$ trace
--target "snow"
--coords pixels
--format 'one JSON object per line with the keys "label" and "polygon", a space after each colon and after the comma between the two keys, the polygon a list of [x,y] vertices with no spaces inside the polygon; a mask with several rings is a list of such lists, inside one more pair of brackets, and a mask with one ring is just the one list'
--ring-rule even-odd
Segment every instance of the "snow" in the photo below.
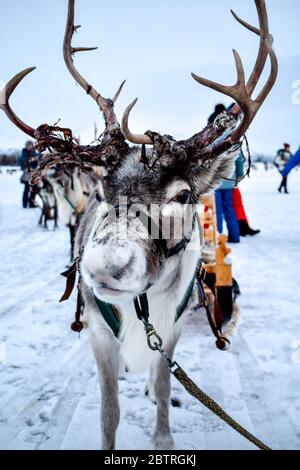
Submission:
{"label": "snow", "polygon": [[[60,305],[58,301],[64,289],[64,280],[60,275],[68,262],[68,232],[62,225],[57,231],[45,231],[37,226],[39,210],[22,210],[20,204],[22,187],[19,183],[20,174],[10,175],[0,173],[0,239],[1,253],[0,276],[0,353],[4,362],[0,366],[0,449],[100,449],[99,394],[96,370],[86,330],[80,337],[69,330],[75,307],[75,299]],[[242,292],[239,302],[241,310],[241,323],[230,350],[225,352],[217,351],[204,314],[193,315],[176,349],[176,359],[188,372],[195,381],[237,420],[274,449],[300,449],[300,311],[299,267],[300,263],[300,221],[299,217],[300,195],[300,171],[293,171],[289,180],[290,195],[280,195],[276,190],[279,180],[276,170],[265,171],[259,164],[257,169],[241,186],[251,225],[262,230],[261,234],[253,238],[242,239],[241,244],[232,246],[232,257],[234,272]],[[173,382],[172,396],[182,400],[182,408],[171,408],[171,425],[177,449],[253,449],[252,445],[189,396],[178,383]],[[133,377],[120,381],[121,420],[117,436],[117,449],[147,449],[154,425],[155,407],[144,395],[145,377]]]}

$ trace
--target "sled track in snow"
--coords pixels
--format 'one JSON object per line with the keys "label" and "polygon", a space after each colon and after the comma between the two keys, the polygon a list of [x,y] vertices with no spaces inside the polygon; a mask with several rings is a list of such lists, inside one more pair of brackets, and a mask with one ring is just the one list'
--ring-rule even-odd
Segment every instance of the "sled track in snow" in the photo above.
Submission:
{"label": "sled track in snow", "polygon": [[[49,402],[54,400],[58,403],[68,391],[70,397],[73,389],[69,389],[76,380],[80,381],[79,373],[89,356],[86,350],[90,339],[87,337],[82,340],[69,351],[63,361],[59,360],[59,351],[57,351],[51,361],[45,361],[45,365],[41,366],[28,380],[26,384],[19,387],[17,391],[4,399],[0,404],[1,414],[1,422],[5,424],[0,431],[0,449],[16,448],[24,446],[24,435],[21,439],[21,434],[25,433],[29,433],[32,437],[37,436],[38,438],[33,439],[33,448],[41,440],[40,436],[45,437],[48,424],[48,420],[44,421],[40,416],[41,412]],[[28,449],[26,436],[25,435],[26,447]]]}
{"label": "sled track in snow", "polygon": [[278,423],[278,416],[274,408],[271,412],[272,407],[266,405],[264,401],[264,397],[255,398],[255,392],[259,378],[262,374],[259,364],[257,360],[250,350],[247,342],[241,332],[236,340],[238,353],[234,355],[235,361],[238,369],[243,391],[243,398],[246,402],[249,410],[251,414],[251,418],[255,427],[257,434],[267,441],[267,444],[277,450],[287,450],[292,449],[290,436],[285,433],[283,429],[294,429],[294,436],[297,435],[297,431],[290,419],[287,415],[280,417],[280,426]]}
{"label": "sled track in snow", "polygon": [[[34,298],[37,294],[42,295],[42,291],[47,288],[57,283],[57,276],[53,277],[53,278],[45,282],[37,288],[34,289],[28,293],[19,300],[16,302],[12,299],[9,306],[4,310],[0,311],[0,317],[2,317],[13,311],[17,311],[24,308],[24,306],[27,302],[36,300],[38,299]],[[57,303],[59,300],[59,295],[60,293],[58,291],[58,298]]]}
{"label": "sled track in snow", "polygon": [[[36,239],[35,241],[26,243],[22,240],[21,247],[21,249],[24,248],[25,252],[30,252],[30,250],[34,248],[35,249],[40,247],[44,245],[47,241],[46,239]],[[11,257],[16,255],[16,251],[19,251],[19,246],[21,245],[18,245],[18,249],[17,250],[15,245],[11,250],[6,250],[3,254],[3,260],[5,261]],[[37,235],[35,232],[35,236]]]}
{"label": "sled track in snow", "polygon": [[[203,373],[203,386],[205,391],[214,398],[222,408],[245,427],[252,431],[251,421],[248,408],[244,400],[240,400],[238,394],[232,393],[228,386],[228,377],[226,377],[228,369],[233,380],[238,382],[231,365],[231,358],[227,357],[224,363],[218,365],[215,369],[215,375]],[[211,412],[205,408],[204,417],[204,433],[205,449],[212,450],[235,450],[238,442],[239,449],[250,450],[256,449],[255,447]],[[233,403],[237,400],[239,400],[239,409],[237,410]]]}
{"label": "sled track in snow", "polygon": [[62,443],[82,397],[84,397],[91,381],[91,380],[95,380],[95,375],[91,374],[93,368],[90,355],[86,355],[81,364],[81,371],[73,374],[69,379],[66,387],[57,402],[50,417],[48,425],[45,430],[45,434],[41,440],[36,446],[35,449],[42,450],[56,450],[60,449]]}

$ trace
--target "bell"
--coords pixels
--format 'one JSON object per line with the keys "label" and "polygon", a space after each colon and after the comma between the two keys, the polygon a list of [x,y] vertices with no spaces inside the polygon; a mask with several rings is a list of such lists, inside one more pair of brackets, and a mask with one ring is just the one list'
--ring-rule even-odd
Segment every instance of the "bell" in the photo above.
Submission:
{"label": "bell", "polygon": [[83,323],[80,321],[74,321],[71,325],[71,327],[72,331],[77,332],[78,332],[78,333],[82,331],[83,327]]}
{"label": "bell", "polygon": [[220,336],[216,341],[216,347],[220,350],[228,350],[230,347],[230,342],[226,337],[222,336]]}

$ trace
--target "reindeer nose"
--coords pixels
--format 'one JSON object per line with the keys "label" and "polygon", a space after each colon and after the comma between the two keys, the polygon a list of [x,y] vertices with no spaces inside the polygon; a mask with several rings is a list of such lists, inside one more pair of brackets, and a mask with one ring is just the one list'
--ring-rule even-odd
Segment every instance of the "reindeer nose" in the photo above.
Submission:
{"label": "reindeer nose", "polygon": [[105,244],[97,243],[87,248],[84,255],[82,264],[83,270],[88,276],[94,286],[103,284],[103,287],[117,287],[118,283],[128,281],[129,284],[133,277],[136,277],[144,275],[144,263],[138,262],[137,257],[139,249],[135,244],[129,242],[120,244],[120,247],[114,243],[106,242]]}

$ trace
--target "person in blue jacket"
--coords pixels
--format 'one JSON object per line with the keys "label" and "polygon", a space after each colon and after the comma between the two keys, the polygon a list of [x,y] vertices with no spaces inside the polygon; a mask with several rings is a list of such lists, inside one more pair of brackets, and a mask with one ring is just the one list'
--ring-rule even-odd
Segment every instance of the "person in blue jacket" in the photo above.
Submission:
{"label": "person in blue jacket", "polygon": [[297,166],[300,165],[300,146],[299,148],[296,152],[290,159],[281,172],[281,175],[284,177],[282,178],[286,178],[291,171]]}
{"label": "person in blue jacket", "polygon": [[23,208],[29,207],[34,209],[35,205],[34,201],[36,192],[34,187],[31,187],[29,183],[30,177],[30,170],[34,170],[38,167],[39,159],[39,154],[36,152],[33,141],[27,141],[19,159],[19,164],[23,172],[20,180],[24,185],[24,189],[22,197],[22,202]]}
{"label": "person in blue jacket", "polygon": [[240,239],[240,231],[238,222],[233,205],[233,189],[242,178],[244,173],[244,158],[240,153],[235,162],[235,169],[232,177],[221,184],[215,192],[216,208],[217,222],[218,232],[223,234],[223,218],[225,219],[228,231],[228,242],[233,243],[239,243]]}

